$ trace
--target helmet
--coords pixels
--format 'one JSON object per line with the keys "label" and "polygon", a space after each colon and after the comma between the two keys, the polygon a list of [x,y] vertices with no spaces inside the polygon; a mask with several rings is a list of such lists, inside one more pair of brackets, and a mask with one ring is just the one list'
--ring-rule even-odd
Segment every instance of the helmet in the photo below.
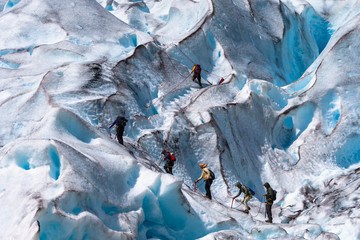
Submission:
{"label": "helmet", "polygon": [[204,163],[202,163],[198,165],[202,168],[204,168],[208,166]]}

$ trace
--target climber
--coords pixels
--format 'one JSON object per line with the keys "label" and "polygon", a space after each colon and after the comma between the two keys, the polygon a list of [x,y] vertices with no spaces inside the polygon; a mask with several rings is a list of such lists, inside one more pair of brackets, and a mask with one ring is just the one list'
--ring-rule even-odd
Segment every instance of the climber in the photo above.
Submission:
{"label": "climber", "polygon": [[244,197],[242,201],[240,202],[243,203],[245,205],[246,209],[244,212],[248,214],[250,209],[251,209],[248,205],[247,203],[252,197],[253,196],[251,192],[247,187],[243,185],[238,182],[234,185],[239,188],[239,193],[235,196],[233,197],[233,201],[236,198],[242,194],[240,193],[244,193]]}
{"label": "climber", "polygon": [[161,150],[163,151],[161,152],[164,156],[164,160],[166,160],[166,162],[164,166],[165,171],[170,174],[173,174],[172,171],[174,164],[176,160],[176,159],[173,154],[174,153],[171,153],[165,150]]}
{"label": "climber", "polygon": [[199,64],[195,64],[191,72],[191,73],[195,72],[194,73],[192,77],[192,79],[194,82],[197,77],[200,86],[200,90],[202,88],[201,79],[201,66]]}
{"label": "climber", "polygon": [[126,125],[127,119],[125,117],[119,116],[116,119],[109,128],[110,130],[116,123],[116,131],[118,142],[123,145],[123,133]]}
{"label": "climber", "polygon": [[[203,178],[204,178],[205,183],[206,197],[210,199],[210,200],[212,199],[211,194],[210,187],[212,183],[214,178],[214,174],[208,169],[206,164],[203,163],[199,164],[199,165],[202,170],[202,174],[201,174],[200,178],[195,181],[195,184]],[[213,174],[213,178],[212,176]]]}
{"label": "climber", "polygon": [[266,213],[268,217],[268,221],[267,219],[266,222],[271,223],[272,223],[272,214],[271,210],[273,203],[276,198],[276,196],[274,196],[274,192],[276,192],[273,190],[268,182],[267,181],[264,185],[264,186],[266,189],[267,193],[262,196],[266,196]]}

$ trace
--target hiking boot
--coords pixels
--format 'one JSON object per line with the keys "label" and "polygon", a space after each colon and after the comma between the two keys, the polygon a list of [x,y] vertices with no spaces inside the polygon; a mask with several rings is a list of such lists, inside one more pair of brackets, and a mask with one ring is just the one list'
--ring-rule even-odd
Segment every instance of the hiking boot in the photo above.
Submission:
{"label": "hiking boot", "polygon": [[272,223],[272,220],[269,219],[264,222],[271,223]]}

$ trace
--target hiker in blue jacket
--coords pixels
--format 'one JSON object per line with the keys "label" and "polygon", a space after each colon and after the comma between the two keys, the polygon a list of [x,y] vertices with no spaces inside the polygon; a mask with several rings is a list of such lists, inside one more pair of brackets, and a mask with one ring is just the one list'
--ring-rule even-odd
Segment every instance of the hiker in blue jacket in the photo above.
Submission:
{"label": "hiker in blue jacket", "polygon": [[119,116],[118,116],[109,128],[110,130],[116,123],[116,131],[118,142],[123,145],[123,133],[126,125],[127,119],[125,117]]}

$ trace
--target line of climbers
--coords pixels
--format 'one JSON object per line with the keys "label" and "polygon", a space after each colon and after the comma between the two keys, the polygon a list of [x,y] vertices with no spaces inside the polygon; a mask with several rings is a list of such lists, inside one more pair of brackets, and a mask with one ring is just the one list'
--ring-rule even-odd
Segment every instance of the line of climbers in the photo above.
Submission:
{"label": "line of climbers", "polygon": [[[195,186],[194,191],[196,191],[196,183],[203,179],[204,179],[205,185],[206,197],[211,200],[212,199],[211,190],[210,188],[215,178],[215,174],[211,170],[207,168],[207,164],[203,163],[199,164],[199,166],[202,170],[201,176],[196,180],[194,186]],[[270,184],[267,182],[263,185],[266,189],[266,194],[262,195],[266,198],[266,203],[265,208],[268,218],[265,222],[272,223],[272,211],[271,211],[273,203],[276,199],[277,192],[271,188]],[[238,194],[232,198],[233,201],[243,193],[244,193],[244,197],[241,203],[245,205],[246,209],[242,212],[249,214],[249,210],[252,209],[247,205],[248,201],[252,199],[255,193],[252,189],[243,185],[239,181],[235,185],[239,190]],[[162,150],[161,154],[164,155],[159,164],[159,166],[164,159],[166,161],[164,167],[165,171],[170,174],[173,174],[172,170],[174,166],[176,159],[173,153],[166,150]]]}
{"label": "line of climbers", "polygon": [[[268,221],[267,219],[266,222],[271,223],[272,223],[272,211],[271,211],[273,203],[276,199],[276,197],[277,191],[271,188],[270,184],[267,182],[263,185],[266,189],[266,194],[262,195],[266,198],[266,203],[265,208],[266,212],[265,212],[268,217]],[[233,197],[233,201],[243,193],[244,193],[244,197],[241,203],[245,205],[246,209],[243,211],[248,214],[250,209],[251,209],[247,204],[250,199],[255,195],[255,192],[250,188],[243,185],[239,182],[238,182],[234,185],[239,188],[239,191],[237,195]]]}

